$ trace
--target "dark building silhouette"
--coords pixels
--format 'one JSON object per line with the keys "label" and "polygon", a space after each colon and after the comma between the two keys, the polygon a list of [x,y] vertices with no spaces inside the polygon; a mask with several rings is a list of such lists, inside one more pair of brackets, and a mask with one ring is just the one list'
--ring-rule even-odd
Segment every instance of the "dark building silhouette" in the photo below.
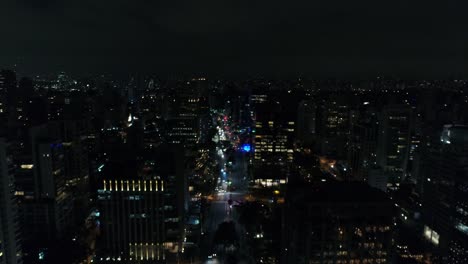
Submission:
{"label": "dark building silhouette", "polygon": [[372,188],[362,183],[329,183],[322,185],[314,185],[308,184],[300,186],[289,186],[285,206],[284,243],[282,251],[284,263],[388,263],[392,258],[392,240],[394,231],[395,215],[394,205],[383,192]]}
{"label": "dark building silhouette", "polygon": [[11,126],[11,119],[10,114],[12,110],[12,107],[14,99],[14,95],[16,91],[17,82],[16,81],[16,73],[10,70],[1,70],[0,73],[0,121],[6,125],[1,126],[0,131],[3,135],[8,135],[9,130]]}
{"label": "dark building silhouette", "polygon": [[409,106],[401,105],[390,105],[383,108],[379,128],[377,158],[377,165],[384,169],[385,173],[388,174],[389,182],[392,189],[398,189],[399,184],[407,177],[407,166],[409,157],[411,134],[411,130],[413,123],[413,117],[412,110]]}
{"label": "dark building silhouette", "polygon": [[15,195],[14,166],[14,162],[11,156],[12,154],[7,143],[4,138],[0,138],[0,264],[21,264],[22,263],[21,231],[19,227],[17,201]]}
{"label": "dark building silhouette", "polygon": [[432,142],[431,147],[427,148],[422,159],[421,169],[424,176],[423,201],[423,211],[424,227],[423,234],[424,238],[432,243],[434,247],[434,251],[440,258],[440,263],[465,263],[468,259],[468,162],[467,158],[468,148],[468,126],[446,125],[443,129],[439,142]]}

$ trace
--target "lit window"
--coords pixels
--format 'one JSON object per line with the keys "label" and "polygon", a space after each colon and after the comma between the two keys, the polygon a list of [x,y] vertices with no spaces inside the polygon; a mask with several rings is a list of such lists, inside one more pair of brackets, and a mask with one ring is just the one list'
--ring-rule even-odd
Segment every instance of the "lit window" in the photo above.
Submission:
{"label": "lit window", "polygon": [[32,164],[22,164],[21,167],[21,169],[31,169],[35,166]]}

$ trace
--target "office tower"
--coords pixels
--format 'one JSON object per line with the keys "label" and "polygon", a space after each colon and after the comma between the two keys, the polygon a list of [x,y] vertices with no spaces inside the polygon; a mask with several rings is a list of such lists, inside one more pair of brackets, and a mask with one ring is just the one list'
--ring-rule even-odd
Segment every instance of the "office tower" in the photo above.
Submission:
{"label": "office tower", "polygon": [[172,144],[181,144],[187,146],[193,146],[198,143],[199,139],[199,135],[198,130],[199,123],[198,119],[192,118],[173,118],[166,121],[166,142]]}
{"label": "office tower", "polygon": [[164,116],[166,133],[166,142],[173,144],[181,144],[187,147],[193,147],[200,141],[200,129],[201,115],[200,109],[201,100],[200,102],[199,92],[196,88],[197,86],[191,85],[191,81],[186,83],[174,83],[174,90],[169,91],[165,98],[165,105]]}
{"label": "office tower", "polygon": [[255,126],[254,149],[254,166],[273,165],[271,164],[285,165],[293,161],[293,141],[295,137],[296,117],[295,111],[276,101],[274,102],[270,102],[255,106],[255,115],[254,120]]}
{"label": "office tower", "polygon": [[65,101],[65,97],[60,92],[54,91],[48,91],[47,104],[47,108],[48,120],[51,121],[61,120],[65,118],[64,115]]}
{"label": "office tower", "polygon": [[140,110],[142,117],[146,114],[149,115],[155,115],[160,118],[162,116],[163,104],[162,91],[161,82],[150,79],[142,95],[140,105]]}
{"label": "office tower", "polygon": [[106,128],[118,126],[124,119],[125,121],[129,113],[126,113],[126,105],[124,99],[118,92],[116,86],[110,83],[104,83],[102,89],[102,94],[97,98],[95,108],[96,106],[94,118],[98,121],[103,123],[100,124],[101,127],[106,127]]}
{"label": "office tower", "polygon": [[286,197],[285,222],[283,231],[285,243],[282,250],[284,263],[312,263],[316,264],[329,263],[388,263],[391,259],[392,243],[395,211],[393,204],[382,191],[371,188],[364,183],[354,183],[336,182],[318,186],[304,183],[300,186],[288,187],[288,193]]}
{"label": "office tower", "polygon": [[22,263],[21,239],[21,235],[19,227],[17,206],[15,197],[14,178],[14,165],[11,157],[8,152],[8,146],[4,138],[0,138],[0,264],[17,264]]}
{"label": "office tower", "polygon": [[389,184],[391,189],[398,189],[400,182],[404,180],[407,172],[407,168],[409,153],[409,147],[411,138],[412,116],[412,109],[406,105],[390,105],[385,107],[384,107],[379,125],[378,146],[377,153],[377,165],[383,168],[389,176]]}
{"label": "office tower", "polygon": [[188,174],[186,171],[187,155],[185,150],[182,145],[165,144],[161,146],[153,152],[148,152],[145,156],[146,164],[156,164],[153,168],[154,172],[162,178],[165,182],[164,191],[164,205],[165,251],[167,249],[169,262],[175,262],[174,258],[179,254],[184,251],[184,239],[187,235],[185,229],[185,223],[189,200],[188,185]]}
{"label": "office tower", "polygon": [[88,127],[85,120],[64,120],[59,122],[60,128],[60,137],[62,141],[64,165],[64,173],[66,181],[66,184],[70,191],[74,201],[74,220],[76,220],[76,226],[80,225],[88,212],[88,207],[90,196],[89,161],[88,159],[87,140]]}
{"label": "office tower", "polygon": [[324,134],[328,137],[335,137],[344,136],[349,133],[349,117],[350,113],[349,106],[342,100],[330,100],[325,103],[323,111],[324,119],[323,118],[324,124]]}
{"label": "office tower", "polygon": [[156,176],[137,180],[133,179],[111,179],[103,180],[102,186],[98,191],[98,198],[100,206],[102,226],[102,234],[104,238],[103,250],[98,255],[98,259],[102,260],[123,261],[126,263],[140,263],[140,261],[154,261],[151,263],[156,263],[165,259],[164,244],[165,239],[164,228],[164,206],[163,208],[164,181]]}
{"label": "office tower", "polygon": [[425,175],[423,193],[423,209],[424,231],[423,236],[435,246],[435,251],[441,257],[440,261],[443,263],[466,263],[468,256],[468,163],[466,156],[468,152],[468,127],[457,125],[446,125],[443,129],[439,143],[431,142],[431,147],[427,148],[422,157],[421,166],[421,173]]}
{"label": "office tower", "polygon": [[360,113],[354,113],[350,116],[355,118],[356,120],[352,122],[348,141],[347,154],[347,162],[349,167],[348,176],[350,180],[367,181],[371,169],[376,167],[378,124],[377,115],[373,109],[366,109]]}
{"label": "office tower", "polygon": [[313,141],[313,140],[317,135],[316,125],[317,119],[316,114],[317,116],[317,108],[313,101],[309,100],[305,100],[300,102],[298,109],[297,132],[298,141],[299,140],[305,143],[309,143]]}
{"label": "office tower", "polygon": [[102,231],[102,242],[96,258],[97,262],[116,261],[122,261],[126,263],[164,263],[183,248],[184,199],[186,199],[184,189],[187,185],[183,176],[183,167],[180,163],[183,159],[180,151],[176,151],[172,148],[160,146],[157,150],[151,150],[147,153],[142,155],[144,161],[138,162],[127,160],[116,161],[106,163],[104,167],[104,176],[98,190],[98,201]]}
{"label": "office tower", "polygon": [[236,95],[232,95],[227,98],[226,107],[225,105],[226,110],[225,112],[229,117],[232,122],[239,125],[246,125],[241,121],[245,120],[245,114],[249,114],[246,110],[246,103],[248,106],[248,97],[242,96],[238,95],[240,94],[234,94]]}
{"label": "office tower", "polygon": [[202,143],[211,142],[212,138],[212,136],[210,132],[214,124],[213,123],[212,117],[210,113],[208,98],[209,97],[201,97],[200,100],[200,104],[199,125],[199,142]]}
{"label": "office tower", "polygon": [[325,101],[319,110],[319,126],[317,130],[320,135],[320,153],[337,158],[346,158],[345,148],[349,133],[350,127],[350,107],[343,97],[337,95]]}
{"label": "office tower", "polygon": [[34,96],[33,83],[31,79],[27,78],[22,78],[19,82],[18,87],[16,87],[9,92],[10,99],[8,103],[8,109],[9,114],[8,125],[10,128],[10,138],[20,139],[25,137],[27,134],[27,129],[31,122],[31,109],[32,97]]}
{"label": "office tower", "polygon": [[[32,169],[33,181],[23,180],[23,184],[33,184],[28,189],[28,197],[21,202],[22,227],[28,241],[38,246],[47,244],[63,238],[66,233],[70,231],[70,227],[73,222],[72,214],[73,206],[73,199],[66,183],[66,178],[64,170],[65,164],[64,160],[63,145],[57,136],[58,132],[54,135],[54,127],[50,124],[31,128],[32,164],[24,164],[25,169]],[[29,172],[24,175],[31,175]]]}
{"label": "office tower", "polygon": [[127,96],[128,102],[135,106],[135,110],[136,108],[138,112],[140,108],[140,104],[143,98],[144,94],[145,86],[147,86],[147,82],[141,74],[135,74],[137,75],[133,76],[127,85]]}
{"label": "office tower", "polygon": [[[267,187],[286,183],[288,176],[290,167],[294,160],[294,144],[296,137],[297,107],[291,107],[291,105],[297,106],[299,101],[297,96],[293,94],[275,91],[271,92],[271,96],[258,96],[252,97],[252,106],[253,112],[252,121],[254,125],[252,132],[253,156],[253,166],[256,184]],[[260,90],[255,93],[258,95]]]}
{"label": "office tower", "polygon": [[293,143],[294,143],[296,115],[290,112],[291,108],[287,109],[283,106],[275,102],[270,102],[255,106],[255,114],[254,118],[255,130],[253,141],[253,147],[254,155],[253,164],[255,172],[255,183],[259,185],[268,187],[286,183],[287,181],[289,166],[293,161],[294,156]]}

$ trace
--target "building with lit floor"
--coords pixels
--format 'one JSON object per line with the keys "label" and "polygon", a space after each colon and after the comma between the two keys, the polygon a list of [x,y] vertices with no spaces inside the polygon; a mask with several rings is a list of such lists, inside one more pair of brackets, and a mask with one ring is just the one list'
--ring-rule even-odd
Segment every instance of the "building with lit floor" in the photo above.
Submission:
{"label": "building with lit floor", "polygon": [[142,160],[137,161],[129,160],[118,161],[111,164],[106,164],[103,168],[103,176],[98,193],[98,205],[100,211],[101,239],[97,255],[95,260],[105,263],[112,261],[122,261],[126,263],[165,263],[183,250],[184,224],[184,208],[185,191],[186,184],[183,180],[183,167],[178,163],[182,160],[174,148],[167,148],[160,146],[156,151],[146,154],[141,154]]}

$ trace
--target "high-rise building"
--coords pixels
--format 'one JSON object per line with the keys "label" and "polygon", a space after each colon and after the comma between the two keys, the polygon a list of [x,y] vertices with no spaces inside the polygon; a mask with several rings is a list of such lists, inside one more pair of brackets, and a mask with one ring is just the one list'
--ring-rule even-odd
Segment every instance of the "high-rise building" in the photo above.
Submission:
{"label": "high-rise building", "polygon": [[286,221],[283,227],[284,242],[282,252],[284,263],[312,263],[316,264],[329,263],[390,263],[391,257],[395,210],[393,203],[386,197],[385,193],[370,187],[363,183],[334,182],[320,186],[305,184],[288,189],[286,200],[285,217]]}
{"label": "high-rise building", "polygon": [[166,142],[173,144],[181,144],[187,146],[194,146],[199,140],[199,136],[198,129],[199,123],[198,119],[192,118],[173,118],[175,119],[170,119],[166,121]]}
{"label": "high-rise building", "polygon": [[173,90],[168,93],[165,98],[165,103],[164,118],[166,122],[166,142],[173,144],[181,144],[187,147],[193,146],[198,143],[200,139],[201,107],[201,101],[199,96],[199,92],[196,86],[191,85],[191,81],[183,84],[176,84],[177,91]]}
{"label": "high-rise building", "polygon": [[140,109],[140,103],[142,99],[144,91],[145,86],[147,86],[147,82],[141,74],[136,74],[134,77],[133,76],[127,86],[127,94],[128,102],[135,105],[136,109]]}
{"label": "high-rise building", "polygon": [[102,89],[102,95],[97,98],[95,108],[95,114],[93,118],[97,121],[102,122],[100,125],[102,127],[115,127],[122,123],[126,119],[128,115],[126,111],[126,106],[124,98],[118,93],[117,86],[110,83],[104,83]]}
{"label": "high-rise building", "polygon": [[296,138],[297,107],[291,107],[291,105],[297,106],[299,96],[286,92],[271,93],[271,96],[264,96],[258,91],[251,97],[253,113],[252,120],[253,124],[252,133],[253,157],[252,164],[253,164],[255,183],[262,186],[273,186],[286,183],[290,173],[289,172],[294,160],[294,145]]}
{"label": "high-rise building", "polygon": [[468,162],[466,154],[468,151],[468,126],[448,125],[444,127],[439,143],[432,142],[431,147],[427,148],[421,161],[421,173],[425,176],[424,180],[423,195],[423,209],[424,231],[423,236],[435,246],[435,251],[441,258],[442,263],[465,263],[468,259]]}
{"label": "high-rise building", "polygon": [[349,132],[349,123],[350,113],[349,106],[341,100],[330,100],[332,101],[327,101],[324,107],[323,113],[324,117],[323,121],[324,123],[324,134],[328,137],[346,136]]}
{"label": "high-rise building", "polygon": [[350,134],[348,141],[347,154],[347,162],[350,170],[348,174],[352,180],[367,181],[368,179],[370,169],[376,166],[378,125],[377,116],[372,109],[367,109],[364,113],[360,114],[354,113],[350,116],[356,116],[358,120],[352,122]]}
{"label": "high-rise building", "polygon": [[17,264],[22,263],[21,236],[18,219],[16,199],[15,197],[14,178],[14,165],[12,160],[8,153],[8,146],[4,139],[0,138],[0,264]]}
{"label": "high-rise building", "polygon": [[389,187],[393,189],[398,188],[400,182],[404,180],[407,172],[407,167],[409,155],[411,135],[412,117],[412,109],[406,105],[391,105],[384,107],[379,125],[378,145],[377,154],[377,165],[383,168],[389,176]]}
{"label": "high-rise building", "polygon": [[336,98],[331,98],[323,103],[319,109],[318,113],[319,125],[317,129],[320,136],[320,152],[325,155],[340,159],[346,158],[346,142],[348,138],[350,130],[350,107],[344,97],[336,96]]}
{"label": "high-rise building", "polygon": [[312,100],[305,100],[300,102],[298,109],[297,132],[298,140],[307,143],[311,142],[317,135],[317,123],[316,125],[317,119],[317,107]]}
{"label": "high-rise building", "polygon": [[28,188],[28,192],[33,191],[27,195],[21,204],[22,228],[26,235],[27,240],[36,244],[41,244],[50,243],[62,238],[70,231],[70,227],[73,222],[72,214],[73,206],[73,198],[66,183],[63,143],[53,135],[53,126],[46,125],[42,126],[31,128],[32,148],[32,164],[23,164],[25,169],[32,169],[34,173],[27,173],[26,176],[33,175],[33,180],[22,179],[25,185],[32,184],[31,189]]}
{"label": "high-rise building", "polygon": [[164,241],[165,241],[164,222],[164,189],[165,185],[164,181],[156,176],[145,179],[136,180],[134,179],[114,179],[103,180],[102,186],[98,191],[98,196],[102,218],[102,234],[104,238],[104,248],[97,257],[102,260],[123,261],[126,263],[140,263],[143,261],[154,263],[165,260]]}
{"label": "high-rise building", "polygon": [[164,263],[183,249],[184,224],[184,204],[187,184],[183,175],[184,165],[179,163],[183,161],[182,152],[160,146],[157,150],[150,150],[149,155],[143,155],[144,160],[141,164],[131,165],[121,161],[115,164],[106,164],[104,168],[104,176],[98,190],[98,200],[103,239],[96,258],[97,262],[121,261],[128,263]]}
{"label": "high-rise building", "polygon": [[74,202],[74,220],[76,220],[76,225],[79,225],[84,217],[88,214],[88,207],[90,196],[90,181],[89,176],[90,174],[87,145],[87,123],[83,120],[66,120],[60,122],[61,135],[64,159],[64,173],[66,181],[66,185],[69,189],[72,195]]}
{"label": "high-rise building", "polygon": [[296,124],[296,115],[283,105],[278,102],[271,102],[255,106],[255,116],[254,121],[255,125],[254,150],[254,165],[258,167],[259,166],[275,164],[284,165],[293,161],[293,147]]}

